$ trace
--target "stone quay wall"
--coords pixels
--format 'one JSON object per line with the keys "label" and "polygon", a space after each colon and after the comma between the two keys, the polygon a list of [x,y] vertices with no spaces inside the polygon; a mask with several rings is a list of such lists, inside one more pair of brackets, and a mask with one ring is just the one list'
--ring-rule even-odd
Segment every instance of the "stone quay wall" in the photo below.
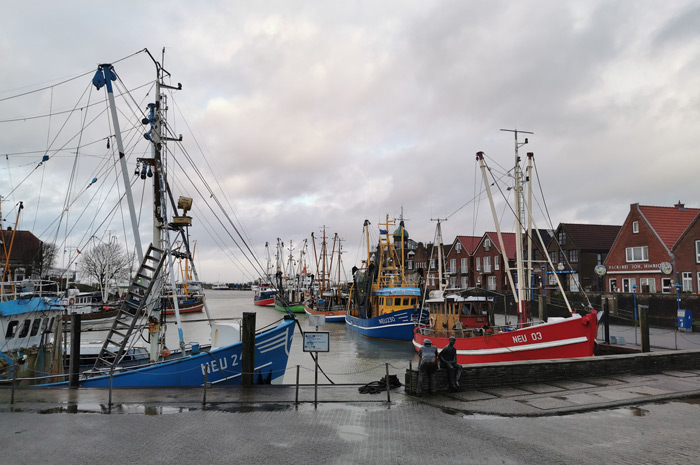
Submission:
{"label": "stone quay wall", "polygon": [[[554,381],[613,376],[617,374],[661,372],[671,370],[700,370],[700,350],[683,350],[617,355],[610,355],[569,359],[510,362],[487,364],[468,365],[464,367],[460,381],[460,390],[475,389],[499,386],[510,386],[532,384],[540,384]],[[405,392],[414,395],[418,376],[417,366],[411,365],[405,375]],[[439,369],[436,375],[437,392],[447,392],[449,387],[445,370]],[[429,393],[428,377],[424,376],[423,393]]]}

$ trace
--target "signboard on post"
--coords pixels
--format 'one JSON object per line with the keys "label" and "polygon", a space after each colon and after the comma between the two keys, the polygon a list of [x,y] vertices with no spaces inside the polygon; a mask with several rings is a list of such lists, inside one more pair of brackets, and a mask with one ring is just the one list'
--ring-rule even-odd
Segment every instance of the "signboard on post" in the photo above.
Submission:
{"label": "signboard on post", "polygon": [[307,331],[303,333],[303,352],[329,352],[329,332]]}

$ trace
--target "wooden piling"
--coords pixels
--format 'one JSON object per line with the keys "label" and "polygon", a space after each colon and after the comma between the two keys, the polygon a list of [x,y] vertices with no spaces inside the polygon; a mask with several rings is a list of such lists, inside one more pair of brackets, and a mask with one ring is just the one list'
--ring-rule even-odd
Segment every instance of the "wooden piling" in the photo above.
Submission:
{"label": "wooden piling", "polygon": [[638,307],[640,323],[642,353],[650,352],[650,334],[648,320],[648,305],[639,305]]}
{"label": "wooden piling", "polygon": [[251,386],[254,384],[255,356],[255,336],[256,314],[252,312],[243,312],[242,332],[241,336],[242,344],[242,386]]}
{"label": "wooden piling", "polygon": [[71,346],[69,370],[69,388],[79,388],[80,351],[81,321],[80,314],[74,312],[71,315]]}

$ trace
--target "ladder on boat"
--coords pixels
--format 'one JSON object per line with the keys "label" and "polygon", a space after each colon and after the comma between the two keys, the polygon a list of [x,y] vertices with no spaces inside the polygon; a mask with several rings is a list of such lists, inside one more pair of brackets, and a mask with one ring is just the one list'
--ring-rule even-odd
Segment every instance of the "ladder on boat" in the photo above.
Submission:
{"label": "ladder on boat", "polygon": [[161,250],[150,245],[138,270],[132,280],[128,290],[97,358],[94,366],[89,374],[104,374],[108,370],[110,374],[125,354],[129,341],[137,322],[146,308],[147,304],[151,302],[150,295],[158,274],[163,265],[166,254]]}

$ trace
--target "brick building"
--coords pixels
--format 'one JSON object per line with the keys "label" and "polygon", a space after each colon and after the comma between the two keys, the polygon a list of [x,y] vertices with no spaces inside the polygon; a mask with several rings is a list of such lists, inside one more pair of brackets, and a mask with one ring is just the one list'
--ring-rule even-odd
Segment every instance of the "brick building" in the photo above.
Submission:
{"label": "brick building", "polygon": [[[557,269],[553,271],[558,274],[565,290],[576,292],[581,287],[588,291],[600,290],[602,283],[594,268],[604,262],[621,228],[619,225],[604,225],[561,223],[555,232],[553,241],[549,244],[548,251],[551,260]],[[547,286],[557,285],[551,274],[553,270],[548,269],[549,278]]]}
{"label": "brick building", "polygon": [[[0,230],[0,270],[4,270],[6,265],[9,265],[9,272],[4,276],[5,280],[19,280],[31,277],[33,269],[41,258],[42,248],[42,243],[31,231],[15,230],[9,228],[6,230]],[[7,254],[9,254],[9,262],[7,259]]]}
{"label": "brick building", "polygon": [[[509,288],[506,273],[497,233],[493,232],[487,232],[481,238],[473,254],[474,264],[472,268],[475,286],[494,291],[501,292]],[[516,237],[515,233],[502,233],[505,248],[509,263],[509,266],[514,267],[516,255]]]}
{"label": "brick building", "polygon": [[[644,206],[637,203],[631,204],[629,213],[619,232],[604,263],[606,270],[606,290],[612,292],[669,293],[675,292],[675,282],[679,283],[689,292],[697,291],[700,254],[700,227],[697,222],[700,209],[687,208],[680,202],[672,207]],[[694,284],[693,274],[696,278]]]}
{"label": "brick building", "polygon": [[457,236],[448,250],[446,255],[446,259],[448,274],[448,287],[466,289],[471,287],[475,287],[475,276],[469,271],[473,269],[473,254],[482,238],[477,236]]}

